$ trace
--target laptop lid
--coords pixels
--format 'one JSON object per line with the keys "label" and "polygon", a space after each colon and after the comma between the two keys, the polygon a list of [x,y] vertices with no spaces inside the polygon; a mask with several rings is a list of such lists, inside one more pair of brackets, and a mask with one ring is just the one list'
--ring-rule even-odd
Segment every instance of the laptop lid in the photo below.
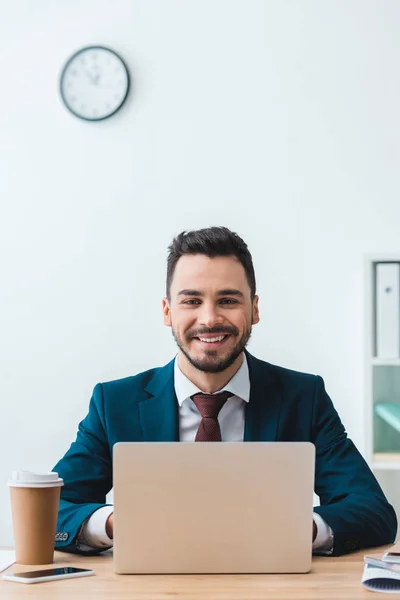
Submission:
{"label": "laptop lid", "polygon": [[115,444],[113,452],[114,500],[114,569],[117,573],[144,574],[167,573],[290,573],[307,572],[311,569],[312,547],[312,524],[315,448],[310,442],[191,443],[173,442],[124,442]]}

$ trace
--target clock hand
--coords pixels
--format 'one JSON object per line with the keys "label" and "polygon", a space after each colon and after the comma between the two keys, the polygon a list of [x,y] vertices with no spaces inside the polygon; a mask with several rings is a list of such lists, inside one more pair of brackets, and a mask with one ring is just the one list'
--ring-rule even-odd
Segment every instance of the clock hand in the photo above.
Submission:
{"label": "clock hand", "polygon": [[91,73],[91,72],[86,70],[86,73],[91,82],[93,83],[93,77]]}

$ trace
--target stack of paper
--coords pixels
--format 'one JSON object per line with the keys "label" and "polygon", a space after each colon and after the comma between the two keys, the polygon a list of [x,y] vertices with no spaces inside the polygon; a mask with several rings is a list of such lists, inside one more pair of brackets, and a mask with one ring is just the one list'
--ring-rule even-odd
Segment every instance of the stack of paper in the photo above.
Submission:
{"label": "stack of paper", "polygon": [[368,589],[372,591],[392,593],[396,593],[400,592],[400,541],[387,552],[381,556],[364,556],[365,567],[362,577],[362,584]]}

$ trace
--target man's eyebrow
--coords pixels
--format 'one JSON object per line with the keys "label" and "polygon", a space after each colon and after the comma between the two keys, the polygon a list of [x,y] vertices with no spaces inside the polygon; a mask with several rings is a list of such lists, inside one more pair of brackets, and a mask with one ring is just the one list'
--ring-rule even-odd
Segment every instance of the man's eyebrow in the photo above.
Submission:
{"label": "man's eyebrow", "polygon": [[178,292],[177,296],[193,296],[200,297],[204,296],[204,293],[197,290],[191,289],[185,289]]}
{"label": "man's eyebrow", "polygon": [[[235,296],[243,298],[244,294],[240,290],[234,289],[222,289],[217,292],[217,296]],[[198,290],[192,289],[184,289],[178,292],[177,296],[185,296],[204,297],[204,293]]]}
{"label": "man's eyebrow", "polygon": [[240,290],[234,289],[224,289],[219,291],[216,293],[220,296],[237,296],[242,298],[245,296],[244,295]]}

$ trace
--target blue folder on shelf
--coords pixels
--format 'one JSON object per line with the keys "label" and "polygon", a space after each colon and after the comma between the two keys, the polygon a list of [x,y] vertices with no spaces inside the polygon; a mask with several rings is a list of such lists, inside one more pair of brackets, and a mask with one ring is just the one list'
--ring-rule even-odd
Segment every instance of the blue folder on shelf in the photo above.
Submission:
{"label": "blue folder on shelf", "polygon": [[400,405],[392,403],[384,403],[380,402],[375,404],[374,407],[375,413],[396,430],[396,431],[400,433]]}

